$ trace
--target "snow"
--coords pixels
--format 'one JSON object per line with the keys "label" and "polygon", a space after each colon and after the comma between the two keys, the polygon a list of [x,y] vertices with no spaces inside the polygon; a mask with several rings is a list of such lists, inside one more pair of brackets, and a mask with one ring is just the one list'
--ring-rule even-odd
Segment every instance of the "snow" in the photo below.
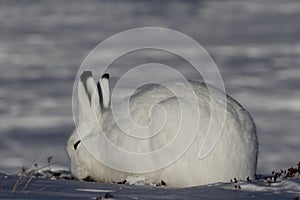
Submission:
{"label": "snow", "polygon": [[[114,184],[90,182],[86,182],[73,180],[33,178],[25,189],[22,189],[26,183],[25,181],[17,190],[12,193],[11,189],[17,180],[18,176],[10,176],[0,175],[1,188],[0,189],[0,199],[41,199],[45,198],[58,199],[95,199],[98,197],[112,196],[112,199],[195,199],[273,199],[293,199],[300,195],[300,178],[285,179],[287,178],[281,179],[269,186],[264,180],[258,180],[254,182],[246,182],[238,181],[238,183],[218,183],[209,185],[185,188],[174,188],[166,186],[153,186],[145,185],[141,182],[135,181],[139,183],[134,185],[124,184]],[[236,188],[235,185],[240,185],[240,189]]]}

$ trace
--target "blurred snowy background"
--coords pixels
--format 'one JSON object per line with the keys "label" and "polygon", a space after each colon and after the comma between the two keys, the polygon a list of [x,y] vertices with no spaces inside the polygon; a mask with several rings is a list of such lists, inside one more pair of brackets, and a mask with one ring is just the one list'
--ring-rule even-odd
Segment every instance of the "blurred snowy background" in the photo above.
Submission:
{"label": "blurred snowy background", "polygon": [[[0,0],[0,119],[0,171],[8,173],[18,173],[23,165],[28,165],[40,151],[39,164],[47,163],[47,157],[51,155],[56,166],[68,168],[68,158],[65,150],[66,142],[74,127],[72,115],[72,87],[77,70],[85,57],[98,43],[115,34],[128,29],[146,26],[154,26],[170,28],[185,33],[193,38],[206,48],[221,71],[227,92],[248,109],[254,118],[257,125],[260,149],[258,173],[269,173],[274,169],[285,168],[295,164],[299,160],[300,144],[300,35],[300,2],[296,0],[264,0],[242,1],[234,0],[222,1],[218,0],[202,1],[98,1],[94,0],[82,1],[77,0],[69,1],[44,0],[39,1]],[[136,66],[137,59],[139,63],[147,63],[151,57],[130,56],[118,65]],[[159,59],[171,66],[180,63],[178,59],[161,55]],[[193,71],[183,62],[180,68],[188,77],[193,78]],[[119,74],[112,74],[113,78]]]}

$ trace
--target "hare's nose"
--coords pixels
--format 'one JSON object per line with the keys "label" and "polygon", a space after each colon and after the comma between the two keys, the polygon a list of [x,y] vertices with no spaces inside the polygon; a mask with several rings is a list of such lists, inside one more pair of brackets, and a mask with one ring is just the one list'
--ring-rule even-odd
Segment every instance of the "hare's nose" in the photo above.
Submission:
{"label": "hare's nose", "polygon": [[74,145],[74,149],[76,150],[81,141],[80,139],[79,141],[77,141]]}

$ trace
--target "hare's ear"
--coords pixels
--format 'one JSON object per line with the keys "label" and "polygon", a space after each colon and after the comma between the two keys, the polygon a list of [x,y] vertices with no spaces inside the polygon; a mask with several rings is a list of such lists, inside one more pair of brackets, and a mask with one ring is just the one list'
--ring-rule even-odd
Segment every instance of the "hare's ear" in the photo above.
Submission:
{"label": "hare's ear", "polygon": [[110,77],[108,73],[104,73],[101,78],[98,82],[98,85],[97,83],[100,99],[101,105],[103,109],[105,109],[109,108],[110,102],[110,94],[109,81],[109,77]]}
{"label": "hare's ear", "polygon": [[78,98],[79,108],[78,106],[79,119],[83,120],[84,121],[90,121],[93,119],[95,119],[96,115],[94,114],[98,114],[100,110],[99,105],[99,97],[97,87],[93,78],[92,73],[91,71],[84,71],[81,75],[79,80],[78,81]]}

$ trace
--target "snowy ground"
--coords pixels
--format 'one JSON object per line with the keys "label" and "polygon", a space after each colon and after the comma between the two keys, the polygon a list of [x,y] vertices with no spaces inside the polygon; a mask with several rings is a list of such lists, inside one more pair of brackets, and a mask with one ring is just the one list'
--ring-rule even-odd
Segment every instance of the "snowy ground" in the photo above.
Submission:
{"label": "snowy ground", "polygon": [[298,178],[278,180],[269,185],[264,179],[253,182],[221,183],[204,186],[185,188],[172,188],[165,186],[150,186],[140,185],[118,184],[113,184],[90,182],[85,182],[73,180],[53,179],[45,179],[39,178],[27,179],[21,183],[16,190],[12,190],[12,189],[19,178],[18,176],[10,176],[0,175],[1,188],[0,189],[0,199],[45,199],[49,198],[54,199],[97,199],[97,197],[118,199],[270,199],[274,200],[279,199],[281,200],[286,199],[292,200],[298,198],[300,193],[300,179]]}
{"label": "snowy ground", "polygon": [[[46,164],[48,156],[53,156],[54,166],[68,169],[68,160],[65,149],[66,141],[74,127],[72,117],[71,100],[74,77],[83,59],[99,42],[116,33],[132,28],[144,26],[159,26],[178,30],[192,37],[205,47],[211,55],[222,73],[227,92],[248,109],[256,121],[260,146],[258,174],[270,174],[273,169],[287,168],[298,162],[300,149],[299,128],[300,106],[300,2],[293,0],[266,0],[240,1],[236,0],[222,1],[215,0],[207,1],[137,1],[84,1],[75,0],[71,2],[47,0],[39,1],[18,1],[2,0],[0,4],[0,120],[0,171],[10,174],[16,174],[41,151],[41,156],[37,162]],[[158,195],[165,192],[168,197],[192,195],[205,195],[207,191],[216,198],[221,198],[227,195],[237,198],[243,196],[251,198],[252,192],[245,192],[244,188],[260,190],[260,186],[246,186],[240,191],[228,189],[232,184],[219,185],[177,190],[161,188],[150,188],[125,186],[130,194],[138,193],[140,197],[145,190]],[[111,187],[116,191],[120,186],[114,185],[74,182],[69,183],[45,180],[33,180],[32,190],[37,190],[40,186],[49,184],[53,186],[48,195],[52,195],[64,185],[71,184],[67,190],[74,192],[77,187],[98,187],[104,189]],[[178,59],[162,55],[157,60],[180,69],[188,78],[197,79],[192,70]],[[148,62],[150,58],[144,55],[144,57],[130,56],[115,63],[115,67],[125,67]],[[285,189],[285,185],[298,185],[293,191],[299,191],[299,180],[284,180],[278,186],[279,192],[289,199],[293,196]],[[99,194],[77,192],[93,198]],[[115,196],[126,197],[126,192],[115,192]],[[265,189],[262,193],[267,198],[269,190]],[[112,78],[118,77],[118,73],[112,73]],[[79,195],[72,193],[74,199]],[[16,178],[11,177],[12,183]]]}

